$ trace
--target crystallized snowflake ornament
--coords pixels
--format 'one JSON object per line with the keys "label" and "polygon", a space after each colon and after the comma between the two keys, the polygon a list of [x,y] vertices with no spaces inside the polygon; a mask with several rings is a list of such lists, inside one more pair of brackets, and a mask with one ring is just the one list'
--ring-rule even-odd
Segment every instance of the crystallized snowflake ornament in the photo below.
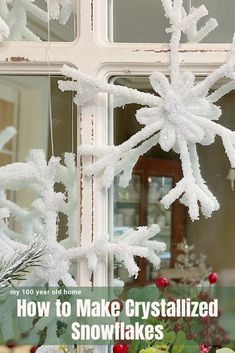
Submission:
{"label": "crystallized snowflake ornament", "polygon": [[[31,252],[36,258],[40,252],[40,263],[37,267],[33,266],[27,278],[19,277],[18,286],[58,286],[62,281],[65,286],[70,287],[76,286],[76,274],[72,267],[78,258],[86,261],[90,274],[95,273],[99,265],[106,259],[107,255],[115,256],[126,268],[130,276],[138,277],[139,269],[136,262],[136,255],[145,258],[152,263],[156,269],[160,267],[160,255],[166,251],[166,244],[155,239],[160,230],[159,225],[153,225],[149,227],[140,227],[136,229],[128,229],[122,236],[116,237],[112,242],[107,234],[97,235],[91,244],[84,246],[77,246],[77,169],[75,157],[72,153],[65,153],[63,164],[58,157],[52,156],[48,162],[45,157],[45,153],[41,150],[31,150],[25,162],[17,162],[0,167],[0,284],[5,283],[15,268],[19,270],[17,262],[22,264],[22,256],[32,264]],[[5,190],[14,191],[23,190],[29,190],[34,199],[28,208],[24,208],[8,198]],[[6,322],[6,313],[0,313],[0,331],[6,341],[14,336],[14,325],[13,312],[7,312],[7,326]],[[0,151],[16,133],[15,128],[9,127],[0,132]],[[35,326],[35,330],[48,328],[51,336],[51,316],[48,320],[40,319]],[[61,219],[60,214],[65,215],[67,230],[65,239],[61,239],[59,232]],[[115,285],[122,286],[121,280],[115,281]],[[39,349],[43,352],[49,347],[43,346]],[[57,191],[58,185],[62,185],[62,191]],[[24,266],[28,265],[25,260]],[[56,331],[53,336],[57,337]],[[15,264],[12,259],[16,259]]]}
{"label": "crystallized snowflake ornament", "polygon": [[[89,245],[77,247],[77,178],[75,158],[72,153],[66,153],[64,157],[64,166],[61,162],[60,158],[52,156],[47,163],[43,150],[31,150],[25,163],[13,163],[0,168],[0,245],[0,259],[9,258],[18,250],[25,250],[26,246],[36,235],[40,235],[45,248],[40,267],[33,268],[29,276],[21,284],[25,286],[42,286],[46,284],[56,287],[61,280],[67,286],[76,286],[75,276],[71,268],[72,262],[82,258],[86,260],[89,271],[95,273],[98,266],[108,255],[112,255],[122,262],[127,269],[130,276],[138,276],[139,269],[135,261],[135,256],[145,257],[158,269],[160,265],[160,256],[166,249],[165,243],[159,242],[153,239],[160,230],[158,224],[150,227],[141,227],[136,230],[130,229],[113,241],[109,241],[109,235],[101,235]],[[27,189],[34,193],[35,197],[29,209],[21,207],[14,202],[9,200],[4,190],[16,191],[22,189]],[[62,241],[59,237],[59,212],[67,217],[67,238]],[[9,217],[22,225],[20,232],[10,226]],[[0,135],[0,147],[6,139],[6,135],[10,136],[9,128]],[[64,187],[64,192],[57,192],[55,187],[61,183]]]}
{"label": "crystallized snowflake ornament", "polygon": [[[235,37],[233,38],[232,49],[228,61],[201,81],[196,83],[194,74],[190,72],[182,72],[180,66],[180,41],[182,33],[186,33],[189,40],[198,41],[204,38],[217,24],[216,20],[210,19],[203,28],[197,30],[197,22],[209,13],[203,4],[198,9],[193,8],[188,15],[183,8],[183,0],[161,0],[166,14],[169,19],[171,26],[166,31],[171,34],[170,48],[171,62],[170,78],[159,72],[153,72],[149,79],[152,87],[156,94],[144,93],[134,89],[108,84],[101,80],[92,78],[68,66],[63,67],[63,74],[73,80],[59,81],[59,86],[62,91],[70,90],[77,92],[74,100],[77,105],[83,105],[90,101],[98,92],[102,92],[114,94],[116,99],[115,108],[132,103],[137,103],[145,106],[136,112],[136,119],[143,126],[141,130],[119,146],[108,146],[82,145],[79,152],[84,156],[96,156],[95,163],[86,165],[84,172],[89,176],[101,177],[101,183],[105,188],[109,188],[115,176],[120,174],[120,186],[126,187],[131,179],[133,169],[139,157],[158,143],[166,153],[172,149],[180,155],[183,173],[183,177],[176,185],[161,201],[167,209],[177,198],[188,207],[190,216],[193,221],[199,219],[200,210],[205,217],[210,217],[213,212],[219,209],[219,203],[210,191],[201,175],[200,167],[197,150],[197,144],[208,145],[213,143],[216,135],[220,136],[231,165],[235,168],[235,133],[217,122],[222,113],[220,108],[215,104],[222,96],[235,88]],[[208,92],[222,77],[233,80],[211,94]]]}

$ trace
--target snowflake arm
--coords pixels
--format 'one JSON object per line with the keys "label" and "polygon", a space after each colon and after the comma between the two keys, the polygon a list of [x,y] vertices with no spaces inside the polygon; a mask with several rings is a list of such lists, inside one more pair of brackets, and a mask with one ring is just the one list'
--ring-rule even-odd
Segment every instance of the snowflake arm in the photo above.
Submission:
{"label": "snowflake arm", "polygon": [[62,70],[62,74],[67,77],[72,79],[72,81],[58,81],[58,84],[61,91],[73,91],[78,92],[73,101],[78,105],[82,105],[88,102],[99,92],[100,92],[113,94],[119,98],[116,102],[116,107],[131,103],[137,103],[142,105],[146,105],[150,107],[158,105],[160,101],[158,97],[152,94],[139,92],[138,90],[107,83],[100,79],[95,79],[77,70],[66,65],[64,65]]}
{"label": "snowflake arm", "polygon": [[68,222],[67,235],[71,235],[61,242],[65,248],[74,246],[77,242],[77,206],[76,208],[77,202],[77,168],[75,159],[75,155],[71,153],[65,153],[64,160],[65,166],[60,165],[60,169],[58,171],[58,176],[60,180],[65,186],[67,194],[66,200],[62,209],[62,211],[67,217]]}
{"label": "snowflake arm", "polygon": [[[150,124],[141,130],[127,141],[119,146],[108,146],[105,150],[105,154],[92,164],[87,166],[85,169],[85,173],[90,176],[96,176],[103,171],[103,175],[101,181],[103,186],[108,188],[111,184],[115,175],[116,175],[122,171],[125,173],[125,164],[124,159],[129,162],[132,156],[135,160],[142,154],[146,152],[146,151],[149,146],[153,146],[156,141],[156,137],[150,139],[151,136],[162,127],[162,121],[158,121],[160,122]],[[96,154],[96,146],[82,145],[79,150],[81,154],[86,155]],[[134,149],[140,143],[146,140],[148,141],[140,146]],[[131,161],[132,167],[133,165],[133,161]]]}
{"label": "snowflake arm", "polygon": [[9,34],[9,28],[4,20],[0,17],[0,42],[7,38],[8,38]]}
{"label": "snowflake arm", "polygon": [[48,7],[49,5],[49,14],[51,19],[58,20],[63,25],[65,25],[68,21],[71,16],[75,11],[75,1],[73,0],[45,0],[47,4]]}
{"label": "snowflake arm", "polygon": [[59,346],[51,345],[43,345],[39,347],[38,347],[37,351],[39,352],[37,353],[61,353],[61,348],[60,350]]}
{"label": "snowflake arm", "polygon": [[14,0],[11,5],[8,16],[6,20],[9,27],[10,33],[8,39],[11,40],[35,40],[40,41],[40,38],[33,33],[28,27],[27,19],[28,13],[33,15],[41,21],[47,24],[48,17],[47,13],[41,9],[29,0]]}
{"label": "snowflake arm", "polygon": [[234,33],[233,39],[232,46],[229,59],[226,63],[211,73],[202,81],[195,85],[195,86],[192,91],[192,93],[197,95],[206,96],[215,83],[217,83],[220,79],[227,78],[234,78],[233,75],[235,75],[235,35]]}
{"label": "snowflake arm", "polygon": [[2,131],[0,133],[0,150],[2,150],[5,145],[15,136],[16,132],[15,128],[13,127],[8,127],[6,128]]}
{"label": "snowflake arm", "polygon": [[192,120],[193,120],[198,123],[201,128],[205,131],[212,135],[213,139],[215,135],[216,135],[220,136],[222,140],[225,150],[225,151],[230,162],[232,167],[235,167],[235,132],[231,131],[230,129],[226,128],[219,124],[209,120],[203,118],[199,116],[192,116]]}
{"label": "snowflake arm", "polygon": [[8,15],[8,11],[7,0],[2,0],[0,3],[0,41],[2,41],[4,39],[8,38],[9,34],[9,28],[6,22],[6,19]]}
{"label": "snowflake arm", "polygon": [[[192,8],[191,9],[189,15],[194,14],[197,10],[201,9],[199,14],[197,16],[192,22],[190,26],[189,26],[183,31],[186,35],[188,42],[193,43],[198,43],[202,41],[206,36],[218,26],[218,22],[214,18],[210,18],[203,27],[201,27],[199,31],[197,28],[197,22],[202,18],[207,15],[208,15],[208,12],[204,5],[199,8],[200,9]],[[183,16],[185,17],[187,16],[186,12],[183,7]]]}
{"label": "snowflake arm", "polygon": [[33,16],[43,23],[48,23],[48,20],[54,19],[58,20],[64,26],[75,11],[75,0],[45,0],[49,8],[48,12],[43,10],[36,3],[35,5],[35,0],[13,0],[9,1],[5,0],[1,0],[0,9],[0,41],[4,39],[13,40],[20,40],[41,41],[40,37],[31,31],[28,27],[28,19],[29,15]]}
{"label": "snowflake arm", "polygon": [[224,96],[233,90],[235,90],[235,83],[234,81],[228,82],[230,83],[225,84],[218,89],[216,90],[208,96],[208,100],[212,103],[214,103],[216,102]]}
{"label": "snowflake arm", "polygon": [[107,237],[105,242],[103,237],[99,240],[93,242],[92,244],[85,247],[81,247],[68,250],[66,254],[70,259],[78,257],[82,257],[87,259],[88,267],[90,271],[95,272],[98,265],[106,254],[113,255],[120,261],[122,261],[127,269],[130,276],[138,276],[139,269],[134,259],[135,256],[145,257],[147,259],[152,262],[155,267],[158,268],[160,264],[160,260],[159,255],[165,251],[166,247],[165,243],[154,240],[150,240],[160,231],[159,225],[153,225],[150,227],[140,227],[136,230],[130,229],[125,232],[122,236],[118,237],[112,242],[108,241]]}
{"label": "snowflake arm", "polygon": [[[195,145],[192,144],[191,148],[189,148],[187,143],[183,136],[178,136],[180,152],[180,156],[182,163],[183,174],[184,176],[176,185],[161,201],[167,209],[174,201],[183,196],[183,203],[188,206],[189,210],[189,214],[192,220],[199,220],[199,208],[198,203],[202,204],[201,205],[202,213],[207,217],[211,216],[212,212],[218,209],[218,202],[205,186],[200,174],[198,170],[199,167]],[[197,173],[195,176],[195,172]]]}

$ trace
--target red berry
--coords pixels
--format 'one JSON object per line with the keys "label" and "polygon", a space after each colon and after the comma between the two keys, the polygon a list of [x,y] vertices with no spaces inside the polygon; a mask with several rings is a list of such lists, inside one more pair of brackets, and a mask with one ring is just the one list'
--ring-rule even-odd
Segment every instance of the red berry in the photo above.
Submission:
{"label": "red berry", "polygon": [[128,353],[129,347],[128,345],[116,344],[113,346],[113,353]]}
{"label": "red berry", "polygon": [[17,345],[15,341],[11,340],[9,340],[6,344],[6,346],[10,349],[12,349],[16,347]]}
{"label": "red berry", "polygon": [[169,284],[169,282],[167,278],[165,277],[160,277],[156,279],[155,283],[158,288],[164,288],[168,286]]}
{"label": "red berry", "polygon": [[129,349],[129,345],[123,345],[123,353],[128,353]]}
{"label": "red berry", "polygon": [[35,353],[38,348],[38,346],[32,346],[30,350],[30,353]]}
{"label": "red berry", "polygon": [[210,284],[213,284],[217,282],[218,278],[218,277],[217,273],[214,272],[212,273],[208,276],[208,281],[209,279]]}
{"label": "red berry", "polygon": [[211,349],[211,347],[203,344],[200,344],[199,348],[200,348],[201,353],[209,353]]}

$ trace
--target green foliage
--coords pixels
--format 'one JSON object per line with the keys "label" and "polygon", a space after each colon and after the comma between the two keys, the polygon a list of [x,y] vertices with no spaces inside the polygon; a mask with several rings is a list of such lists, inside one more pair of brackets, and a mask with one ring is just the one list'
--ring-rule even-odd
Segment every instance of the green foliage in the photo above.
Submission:
{"label": "green foliage", "polygon": [[11,258],[3,259],[0,265],[0,288],[11,286],[13,281],[23,280],[30,271],[31,268],[40,264],[40,259],[44,252],[45,246],[42,241],[41,237],[37,237],[25,250],[16,251],[16,252]]}

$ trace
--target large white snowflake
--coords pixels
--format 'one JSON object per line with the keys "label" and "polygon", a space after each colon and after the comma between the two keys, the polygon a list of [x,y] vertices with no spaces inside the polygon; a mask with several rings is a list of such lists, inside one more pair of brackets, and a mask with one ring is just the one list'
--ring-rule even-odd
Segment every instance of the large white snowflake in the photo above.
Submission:
{"label": "large white snowflake", "polygon": [[61,24],[65,25],[71,16],[75,11],[75,0],[44,0],[48,7],[48,11],[46,12],[38,5],[36,0],[0,0],[0,41],[5,40],[12,40],[16,41],[25,40],[39,41],[40,39],[33,31],[29,29],[28,24],[29,17],[33,16],[42,22],[47,24],[49,19],[58,20]]}
{"label": "large white snowflake", "polygon": [[[89,271],[95,274],[98,267],[105,259],[107,255],[114,256],[127,268],[129,275],[137,277],[139,269],[136,263],[136,256],[144,257],[152,263],[156,269],[160,267],[160,256],[166,249],[165,243],[154,240],[160,230],[158,225],[127,230],[123,235],[110,242],[108,234],[98,236],[90,245],[82,246],[77,246],[77,169],[75,161],[75,156],[71,153],[65,153],[63,165],[60,158],[52,156],[47,163],[43,150],[31,150],[25,163],[19,162],[0,167],[0,263],[8,260],[21,251],[26,251],[34,238],[40,235],[40,247],[43,247],[43,254],[37,267],[33,267],[27,278],[17,284],[21,286],[57,286],[62,281],[64,285],[69,287],[77,285],[72,265],[78,258],[86,260]],[[29,208],[23,208],[8,198],[5,190],[12,191],[27,190],[34,194],[34,199]],[[0,316],[0,331],[6,341],[14,336],[14,317],[12,312],[3,312]],[[35,326],[35,330],[42,330],[47,327],[51,337],[57,337],[57,332],[54,331],[56,318],[52,316],[47,319],[40,319]],[[16,132],[14,128],[9,127],[0,133],[0,151]],[[60,219],[59,214],[63,213],[67,219],[67,237],[62,241],[59,233]],[[47,351],[49,347],[41,346],[40,351]],[[63,192],[57,191],[59,185],[63,185]],[[114,285],[123,285],[116,281]],[[6,324],[6,314],[8,319]]]}
{"label": "large white snowflake", "polygon": [[197,23],[203,16],[207,15],[207,10],[204,5],[196,9],[192,9],[188,15],[184,12],[182,0],[162,0],[162,4],[172,26],[166,30],[171,34],[170,48],[171,56],[171,63],[170,78],[166,77],[160,72],[153,72],[150,78],[151,85],[156,94],[145,93],[125,87],[116,86],[88,76],[65,65],[62,73],[73,80],[60,81],[59,86],[62,91],[68,90],[77,91],[74,102],[80,106],[91,100],[96,93],[103,92],[114,94],[116,98],[115,106],[121,106],[131,103],[141,104],[145,107],[136,112],[136,120],[143,126],[141,130],[119,146],[109,146],[81,145],[80,150],[81,155],[86,156],[92,155],[97,158],[95,162],[87,165],[84,171],[89,176],[101,177],[101,182],[104,187],[109,188],[114,177],[120,174],[120,186],[126,187],[130,181],[133,168],[139,157],[158,143],[165,152],[172,149],[179,154],[182,163],[183,177],[177,184],[162,200],[163,205],[167,208],[178,198],[189,208],[189,213],[192,220],[198,220],[200,214],[199,203],[202,212],[206,217],[210,217],[213,211],[218,210],[219,206],[217,199],[211,193],[201,175],[197,149],[197,144],[209,145],[213,143],[216,135],[221,137],[227,155],[233,168],[235,165],[235,133],[216,122],[222,114],[221,109],[214,104],[225,94],[235,88],[235,82],[231,81],[213,93],[208,93],[214,84],[222,78],[235,79],[235,37],[234,37],[230,56],[227,62],[200,82],[196,82],[194,74],[190,72],[182,72],[180,66],[180,41],[182,32],[186,33],[188,37],[192,37],[195,41],[203,39],[217,24],[214,19],[210,19],[202,29],[197,30]]}
{"label": "large white snowflake", "polygon": [[[136,230],[131,229],[113,241],[109,241],[108,235],[102,235],[90,245],[77,247],[77,179],[75,159],[73,154],[65,153],[63,166],[59,158],[52,156],[47,164],[43,150],[31,150],[25,163],[13,163],[0,168],[0,242],[2,246],[0,250],[0,258],[12,255],[18,249],[24,249],[25,245],[29,243],[35,235],[40,235],[46,244],[40,267],[34,268],[22,285],[26,286],[43,285],[47,283],[51,286],[57,286],[61,280],[66,286],[75,286],[76,282],[73,278],[71,272],[71,263],[78,258],[84,258],[87,262],[90,271],[95,272],[99,263],[103,261],[106,255],[115,255],[118,260],[123,262],[131,276],[137,276],[139,269],[135,262],[134,256],[146,257],[157,269],[160,264],[159,255],[165,251],[165,244],[152,239],[159,231],[157,224],[150,227],[141,227]],[[34,193],[35,198],[28,210],[7,199],[5,190],[16,190],[27,189]],[[59,239],[60,212],[67,216],[67,238],[63,240]],[[22,225],[19,231],[9,225],[8,218],[10,217]],[[64,187],[64,192],[58,192],[55,187],[61,183]]]}

